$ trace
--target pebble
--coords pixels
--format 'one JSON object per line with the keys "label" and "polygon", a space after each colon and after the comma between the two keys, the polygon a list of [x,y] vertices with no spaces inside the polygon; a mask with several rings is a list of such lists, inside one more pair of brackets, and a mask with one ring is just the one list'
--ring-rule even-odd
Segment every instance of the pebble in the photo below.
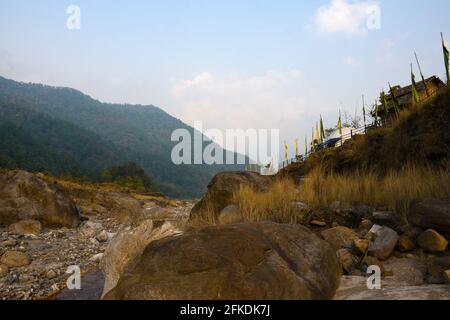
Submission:
{"label": "pebble", "polygon": [[100,245],[99,241],[98,240],[94,238],[90,238],[89,240],[91,244],[95,245],[96,246]]}
{"label": "pebble", "polygon": [[47,278],[51,280],[52,279],[56,278],[57,275],[55,271],[53,270],[49,270],[46,275]]}
{"label": "pebble", "polygon": [[402,252],[408,252],[412,251],[415,247],[415,245],[411,238],[406,235],[405,235],[400,236],[400,237],[397,245],[399,250]]}
{"label": "pebble", "polygon": [[89,259],[91,262],[99,263],[102,259],[104,254],[103,253],[99,253],[94,255]]}
{"label": "pebble", "polygon": [[8,266],[4,265],[5,264],[0,264],[0,277],[2,277],[8,274],[9,270]]}
{"label": "pebble", "polygon": [[96,240],[97,240],[102,243],[107,241],[109,240],[108,233],[104,230],[102,231],[96,236]]}
{"label": "pebble", "polygon": [[22,252],[18,251],[6,251],[2,256],[0,262],[5,265],[9,267],[22,267],[30,264],[30,260],[28,256]]}

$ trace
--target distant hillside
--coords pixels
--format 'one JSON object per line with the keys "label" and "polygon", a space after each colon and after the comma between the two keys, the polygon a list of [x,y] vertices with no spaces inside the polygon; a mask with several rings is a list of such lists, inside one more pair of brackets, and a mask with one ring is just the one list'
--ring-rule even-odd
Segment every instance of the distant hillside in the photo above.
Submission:
{"label": "distant hillside", "polygon": [[0,166],[12,168],[24,168],[31,171],[45,171],[57,175],[74,172],[80,172],[95,179],[99,178],[101,170],[131,160],[143,167],[156,183],[158,188],[169,196],[187,198],[201,196],[206,190],[207,184],[216,173],[229,170],[243,170],[242,166],[232,166],[218,165],[214,166],[200,165],[176,166],[172,164],[170,157],[172,148],[175,144],[169,140],[174,129],[185,128],[193,134],[194,129],[156,107],[151,106],[109,104],[100,102],[74,89],[53,87],[37,84],[20,83],[0,77],[0,132],[2,136],[0,144]]}

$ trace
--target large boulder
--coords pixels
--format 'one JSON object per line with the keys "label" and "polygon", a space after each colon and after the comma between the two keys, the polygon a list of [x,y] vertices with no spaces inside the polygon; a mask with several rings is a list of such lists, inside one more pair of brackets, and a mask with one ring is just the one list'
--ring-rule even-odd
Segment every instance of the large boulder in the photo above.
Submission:
{"label": "large boulder", "polygon": [[97,203],[97,202],[107,210],[111,214],[115,216],[117,220],[121,223],[127,223],[134,220],[141,218],[143,215],[143,209],[141,203],[130,195],[129,194],[114,192],[102,192],[96,194],[94,198],[94,202]]}
{"label": "large boulder", "polygon": [[122,229],[111,241],[107,247],[102,258],[100,267],[105,276],[105,281],[103,295],[115,287],[119,279],[127,268],[131,267],[141,255],[145,248],[150,242],[162,238],[182,232],[176,228],[171,222],[157,223],[150,219],[147,219],[135,224],[138,226],[128,226]]}
{"label": "large boulder", "polygon": [[145,250],[136,266],[122,276],[116,287],[105,296],[106,299],[181,300],[229,300],[300,299],[331,299],[337,289],[341,272],[339,262],[333,249],[328,244],[306,228],[299,225],[283,225],[270,222],[222,225],[189,231],[182,235],[167,238],[152,242]]}
{"label": "large boulder", "polygon": [[417,200],[412,203],[408,215],[408,221],[413,224],[424,229],[433,229],[439,232],[450,234],[450,199],[445,200],[429,199],[423,200]]}
{"label": "large boulder", "polygon": [[406,286],[414,286],[421,285],[425,284],[425,280],[427,273],[427,263],[417,258],[408,258],[404,257],[404,258],[391,257],[391,258],[383,263],[384,268],[392,273],[392,280],[400,284],[404,284]]}
{"label": "large boulder", "polygon": [[25,219],[31,219],[39,221],[46,227],[66,227],[73,228],[79,225],[80,219],[79,213],[77,208],[71,199],[54,184],[50,184],[33,174],[23,171],[15,171],[4,174],[0,174],[0,225],[9,225]]}
{"label": "large boulder", "polygon": [[130,220],[133,220],[143,216],[143,209],[140,201],[139,201],[129,194],[117,192],[110,192],[99,190],[94,190],[76,186],[68,186],[63,189],[74,201],[79,209],[81,214],[85,216],[99,216],[107,214],[113,215],[121,223],[126,223]]}
{"label": "large boulder", "polygon": [[233,203],[233,193],[239,190],[240,186],[248,186],[253,188],[258,191],[266,191],[269,187],[272,180],[269,176],[262,176],[253,172],[223,172],[216,175],[212,180],[208,186],[208,190],[206,194],[193,208],[191,212],[191,218],[199,218],[206,213],[213,214],[216,218],[224,208]]}

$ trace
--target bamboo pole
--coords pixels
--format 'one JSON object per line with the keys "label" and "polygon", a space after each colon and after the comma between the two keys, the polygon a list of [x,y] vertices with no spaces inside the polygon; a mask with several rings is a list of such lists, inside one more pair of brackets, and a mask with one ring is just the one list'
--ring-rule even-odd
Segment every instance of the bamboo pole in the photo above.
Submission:
{"label": "bamboo pole", "polygon": [[421,77],[425,87],[425,92],[426,90],[427,97],[430,97],[430,94],[423,74],[422,71],[416,52],[414,52],[416,60]]}

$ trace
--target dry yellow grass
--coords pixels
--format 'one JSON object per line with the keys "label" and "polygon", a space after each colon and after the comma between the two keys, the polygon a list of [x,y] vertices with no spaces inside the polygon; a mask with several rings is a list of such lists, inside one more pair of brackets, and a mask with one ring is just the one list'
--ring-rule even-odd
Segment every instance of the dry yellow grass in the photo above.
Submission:
{"label": "dry yellow grass", "polygon": [[[242,185],[233,195],[232,202],[238,206],[243,217],[243,220],[247,222],[272,221],[282,223],[295,223],[300,222],[302,216],[300,211],[294,202],[298,197],[298,189],[292,181],[287,179],[278,179],[272,185],[268,192],[259,192],[248,186]],[[193,227],[218,224],[218,216],[211,204],[206,204],[202,212],[191,219],[190,226]]]}
{"label": "dry yellow grass", "polygon": [[52,184],[56,183],[63,188],[67,190],[80,190],[96,192],[126,193],[128,194],[137,200],[149,202],[154,202],[162,206],[176,206],[178,200],[176,200],[157,195],[153,195],[145,193],[139,193],[128,188],[119,185],[114,183],[95,183],[79,181],[67,178],[61,177],[54,177],[46,175],[42,175],[40,176],[48,182]]}
{"label": "dry yellow grass", "polygon": [[87,182],[82,182],[68,179],[64,178],[60,178],[48,176],[42,177],[49,183],[56,183],[61,186],[65,188],[72,189],[81,188],[87,190],[91,190],[109,192],[130,192],[127,189],[111,183],[96,183],[98,184]]}
{"label": "dry yellow grass", "polygon": [[198,214],[190,218],[187,224],[186,225],[186,229],[193,228],[197,228],[210,225],[217,225],[218,223],[218,218],[216,213],[211,203],[206,203],[205,208]]}
{"label": "dry yellow grass", "polygon": [[274,182],[269,191],[265,192],[256,192],[251,188],[247,186],[241,186],[239,190],[234,193],[233,200],[239,207],[245,221],[271,221],[283,223],[296,223],[300,221],[302,217],[301,212],[295,204],[295,200],[299,198],[298,190],[294,183],[288,179],[279,179]]}
{"label": "dry yellow grass", "polygon": [[335,174],[323,175],[321,168],[314,169],[306,178],[300,189],[300,198],[311,205],[320,206],[328,204],[333,201],[337,200],[351,203],[360,202],[371,205],[388,205],[392,210],[396,210],[396,204],[398,200],[407,203],[414,199],[427,197],[442,198],[450,197],[450,171],[448,165],[440,169],[436,169],[425,167],[419,167],[412,165],[407,165],[398,171],[391,171],[384,176],[380,176],[372,172],[356,172],[349,174]]}
{"label": "dry yellow grass", "polygon": [[[380,176],[373,172],[356,172],[349,174],[333,174],[325,175],[320,167],[313,169],[306,177],[301,185],[297,187],[289,179],[281,179],[275,182],[270,191],[261,193],[256,192],[250,188],[243,186],[234,196],[234,201],[239,206],[246,221],[255,221],[268,220],[286,223],[294,223],[301,219],[301,213],[295,205],[295,201],[302,201],[315,208],[329,205],[332,201],[340,201],[350,203],[362,203],[373,206],[380,205],[386,206],[402,214],[406,213],[410,201],[419,198],[431,197],[436,198],[450,198],[450,165],[440,169],[407,165],[402,170],[390,172],[384,176]],[[399,207],[400,202],[403,206]]]}

